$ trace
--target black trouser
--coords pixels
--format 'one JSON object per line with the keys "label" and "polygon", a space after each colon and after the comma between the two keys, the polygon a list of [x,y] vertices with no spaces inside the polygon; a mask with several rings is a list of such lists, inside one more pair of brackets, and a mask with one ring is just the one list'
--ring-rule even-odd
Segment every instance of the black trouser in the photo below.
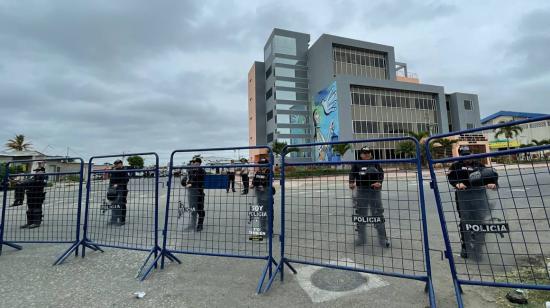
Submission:
{"label": "black trouser", "polygon": [[27,224],[41,224],[43,214],[42,210],[42,206],[45,198],[44,192],[34,192],[31,194],[27,194],[27,203],[28,209],[26,213],[27,215]]}
{"label": "black trouser", "polygon": [[241,178],[243,185],[243,193],[248,193],[249,191],[249,178],[248,174],[241,174]]}
{"label": "black trouser", "polygon": [[127,207],[126,208],[127,201],[127,197],[128,191],[126,187],[120,187],[122,188],[117,187],[116,189],[117,193],[117,197],[116,198],[113,202],[114,207],[112,209],[112,213],[111,222],[115,223],[115,222],[119,221],[120,222],[125,222]]}
{"label": "black trouser", "polygon": [[235,174],[233,173],[228,173],[228,183],[226,189],[227,193],[229,191],[230,185],[232,190],[234,193],[235,191]]}
{"label": "black trouser", "polygon": [[466,231],[464,225],[465,223],[474,224],[480,224],[484,223],[486,218],[489,214],[490,208],[486,190],[483,186],[479,188],[475,188],[463,190],[459,190],[455,192],[455,196],[459,218],[459,223],[461,247],[465,252],[468,252],[480,245],[484,243],[485,233],[477,233],[473,231]]}
{"label": "black trouser", "polygon": [[[355,207],[356,214],[360,216],[368,216],[369,208],[372,216],[378,216],[384,218],[384,210],[381,198],[381,191],[372,189],[367,187],[359,186],[358,185],[355,197],[356,202]],[[385,226],[385,222],[373,224],[377,231],[378,235],[380,241],[385,240],[387,238]],[[366,234],[367,224],[357,224],[358,237],[361,242],[366,242]]]}
{"label": "black trouser", "polygon": [[195,212],[198,214],[198,225],[203,225],[204,220],[205,218],[204,201],[205,197],[203,189],[197,188],[190,188],[188,194],[189,207]]}

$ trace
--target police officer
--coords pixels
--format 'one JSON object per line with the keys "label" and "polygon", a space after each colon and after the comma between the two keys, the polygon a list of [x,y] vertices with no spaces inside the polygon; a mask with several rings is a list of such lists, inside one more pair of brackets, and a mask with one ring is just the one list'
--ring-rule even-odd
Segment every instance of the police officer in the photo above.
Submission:
{"label": "police officer", "polygon": [[[450,167],[447,176],[450,185],[456,189],[455,194],[455,198],[460,221],[461,257],[468,258],[471,252],[476,259],[480,257],[479,251],[484,242],[484,233],[477,233],[473,231],[465,231],[464,223],[477,224],[483,223],[490,210],[486,188],[495,190],[498,186],[498,174],[491,168],[487,168],[484,164],[477,160],[461,160],[453,163]],[[469,146],[461,146],[459,149],[459,156],[466,156],[471,154]]]}
{"label": "police officer", "polygon": [[26,185],[25,181],[21,180],[20,177],[16,177],[14,183],[15,181],[14,190],[14,201],[10,207],[20,206],[23,205],[24,201],[25,193],[25,185]]}
{"label": "police officer", "polygon": [[[241,177],[241,179],[243,186],[243,190],[241,194],[244,195],[248,194],[249,190],[249,171],[247,167],[242,167],[238,169]],[[244,158],[240,160],[242,164],[247,164],[248,162],[248,160]]]}
{"label": "police officer", "polygon": [[[380,217],[381,222],[375,223],[375,227],[378,233],[379,245],[389,247],[390,243],[387,237],[384,218],[383,214],[384,210],[381,198],[381,189],[384,178],[384,172],[381,166],[377,163],[371,163],[367,161],[373,159],[373,151],[367,147],[363,147],[359,152],[360,160],[365,161],[353,164],[349,177],[349,188],[355,191],[355,202],[356,214],[363,217],[367,216],[369,208],[372,216]],[[358,222],[357,227],[358,237],[355,242],[356,246],[366,245],[366,224]]]}
{"label": "police officer", "polygon": [[[235,187],[235,169],[230,167],[226,169],[226,173],[228,176],[228,181],[229,179],[226,189],[226,193],[230,192],[229,191],[230,186],[231,186],[232,192],[236,192]],[[233,164],[234,164],[234,160],[231,160],[230,163]]]}
{"label": "police officer", "polygon": [[274,189],[270,182],[270,169],[268,165],[269,161],[265,158],[261,158],[258,163],[262,165],[257,172],[255,172],[252,182],[251,188],[254,188],[255,190],[258,206],[261,206],[260,218],[259,219],[261,232],[267,234],[268,228],[268,216],[269,210],[272,206],[272,196],[274,193]]}
{"label": "police officer", "polygon": [[112,209],[111,224],[117,226],[121,226],[125,224],[127,206],[128,185],[129,179],[129,175],[124,169],[123,160],[117,159],[114,163],[113,170],[117,172],[110,173],[110,180],[109,185],[115,188],[116,192],[116,198],[112,205],[116,206]]}
{"label": "police officer", "polygon": [[45,199],[45,192],[44,192],[46,185],[47,177],[45,174],[45,162],[39,162],[37,168],[33,170],[35,173],[30,179],[26,180],[24,185],[26,190],[27,199],[27,203],[28,209],[26,213],[27,217],[27,223],[20,228],[26,228],[31,229],[40,227],[42,220],[42,206]]}
{"label": "police officer", "polygon": [[[188,189],[188,198],[189,206],[193,209],[191,213],[191,220],[186,230],[186,231],[190,231],[194,230],[198,232],[202,231],[205,217],[204,202],[205,198],[204,189],[204,184],[206,173],[204,169],[200,167],[202,163],[202,159],[199,157],[195,157],[192,161],[193,168],[189,171],[186,186]],[[197,220],[197,214],[198,216],[198,223]]]}

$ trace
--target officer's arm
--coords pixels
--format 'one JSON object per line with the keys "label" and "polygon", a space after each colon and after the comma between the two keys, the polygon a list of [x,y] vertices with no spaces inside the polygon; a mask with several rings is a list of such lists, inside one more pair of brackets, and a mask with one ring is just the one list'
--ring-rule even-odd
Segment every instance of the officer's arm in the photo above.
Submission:
{"label": "officer's arm", "polygon": [[380,164],[379,165],[378,163],[377,168],[379,172],[379,181],[381,184],[384,180],[384,171]]}
{"label": "officer's arm", "polygon": [[351,184],[355,183],[357,177],[357,173],[358,167],[357,165],[352,165],[351,172],[350,170],[349,177],[349,183]]}
{"label": "officer's arm", "polygon": [[452,164],[449,169],[449,171],[447,175],[447,178],[451,186],[455,186],[462,181],[458,178],[458,171],[457,173],[458,165],[456,164]]}

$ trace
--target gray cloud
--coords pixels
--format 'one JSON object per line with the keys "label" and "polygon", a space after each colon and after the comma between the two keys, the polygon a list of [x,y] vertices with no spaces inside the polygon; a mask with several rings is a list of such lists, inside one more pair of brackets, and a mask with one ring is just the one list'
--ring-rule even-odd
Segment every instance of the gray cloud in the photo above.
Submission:
{"label": "gray cloud", "polygon": [[[135,151],[157,151],[166,159],[170,151],[178,148],[247,145],[247,72],[254,60],[262,60],[265,41],[274,27],[310,33],[313,42],[322,32],[393,45],[400,59],[408,62],[411,69],[419,73],[422,81],[445,85],[447,90],[479,93],[483,115],[503,109],[516,109],[520,100],[524,111],[544,112],[547,104],[550,61],[546,55],[550,42],[547,31],[550,18],[544,2],[526,2],[521,10],[506,9],[500,2],[456,5],[450,2],[428,1],[342,1],[297,3],[289,1],[266,2],[246,1],[110,1],[78,2],[70,1],[0,2],[0,100],[3,123],[0,139],[5,140],[17,133],[23,133],[41,150],[47,148],[50,154],[64,154],[68,145],[74,153],[85,155]],[[486,17],[499,13],[508,27],[501,27],[502,21]]]}

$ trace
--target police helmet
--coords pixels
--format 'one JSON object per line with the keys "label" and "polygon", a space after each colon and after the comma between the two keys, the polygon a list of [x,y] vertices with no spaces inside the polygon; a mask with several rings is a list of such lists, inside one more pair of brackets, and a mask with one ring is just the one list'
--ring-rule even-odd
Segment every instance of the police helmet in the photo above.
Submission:
{"label": "police helmet", "polygon": [[363,153],[367,154],[371,154],[371,155],[373,154],[373,150],[367,146],[365,146],[361,148],[359,152],[361,153],[359,154],[363,154]]}
{"label": "police helmet", "polygon": [[266,158],[260,158],[258,162],[260,164],[268,164],[269,162],[270,161]]}
{"label": "police helmet", "polygon": [[465,145],[464,146],[460,146],[458,152],[460,157],[461,156],[471,155],[471,151],[469,147],[470,146]]}
{"label": "police helmet", "polygon": [[498,173],[492,168],[483,168],[481,169],[471,173],[469,176],[469,181],[471,186],[475,187],[484,186],[488,184],[498,184]]}

